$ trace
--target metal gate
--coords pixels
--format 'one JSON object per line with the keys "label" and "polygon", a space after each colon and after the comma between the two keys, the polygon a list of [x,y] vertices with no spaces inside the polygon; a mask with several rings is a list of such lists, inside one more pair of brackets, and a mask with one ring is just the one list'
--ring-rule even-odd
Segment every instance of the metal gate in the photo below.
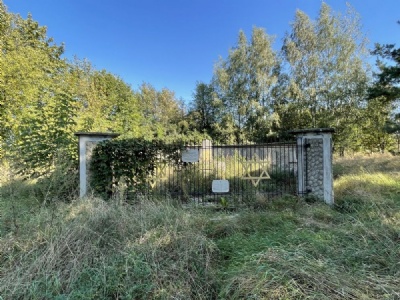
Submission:
{"label": "metal gate", "polygon": [[179,154],[180,158],[179,162],[166,160],[161,154],[156,164],[154,174],[147,179],[146,193],[152,197],[170,197],[174,199],[178,199],[184,203],[206,204],[211,203],[220,203],[224,205],[238,205],[251,202],[258,198],[266,200],[286,194],[297,194],[297,148],[295,142],[241,145],[212,145],[212,141],[206,140],[200,145],[189,145]]}

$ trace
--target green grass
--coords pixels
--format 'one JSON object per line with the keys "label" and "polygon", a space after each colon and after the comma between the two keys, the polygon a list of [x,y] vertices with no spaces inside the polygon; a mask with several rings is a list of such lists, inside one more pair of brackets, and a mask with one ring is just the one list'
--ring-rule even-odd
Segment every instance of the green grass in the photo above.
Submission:
{"label": "green grass", "polygon": [[[219,248],[223,263],[220,264],[219,275],[222,285],[218,297],[226,299],[400,299],[400,175],[393,166],[398,164],[399,157],[359,157],[361,167],[355,168],[358,164],[355,159],[339,160],[335,165],[335,170],[340,170],[335,182],[336,204],[333,209],[321,203],[310,203],[300,200],[297,204],[290,198],[271,203],[265,212],[241,213],[235,220],[234,232],[222,233],[220,224],[214,224],[210,231]],[[387,169],[379,163],[386,161]]]}
{"label": "green grass", "polygon": [[35,184],[3,181],[0,191],[0,294],[3,299],[400,299],[400,158],[387,155],[335,159],[335,205],[330,207],[320,202],[314,202],[291,196],[273,199],[259,199],[258,209],[241,209],[237,211],[181,208],[173,201],[161,203],[139,198],[134,206],[118,201],[105,202],[94,198],[69,202],[56,197],[43,203],[43,195]]}
{"label": "green grass", "polygon": [[47,209],[40,210],[35,218],[19,229],[20,233],[3,235],[0,250],[1,273],[0,282],[0,294],[5,299],[93,299],[160,299],[178,296],[184,300],[198,294],[199,299],[206,299],[211,294],[215,294],[215,278],[212,266],[213,253],[216,249],[214,243],[202,233],[202,228],[193,226],[194,222],[191,215],[170,205],[155,204],[150,201],[142,202],[135,207],[112,203],[107,203],[99,199],[85,199],[57,207],[57,217],[52,224],[44,222],[51,219]]}

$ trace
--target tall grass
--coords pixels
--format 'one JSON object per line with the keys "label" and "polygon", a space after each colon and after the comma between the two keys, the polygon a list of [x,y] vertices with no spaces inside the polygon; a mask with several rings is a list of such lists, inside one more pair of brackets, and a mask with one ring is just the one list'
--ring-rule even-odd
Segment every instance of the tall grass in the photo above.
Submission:
{"label": "tall grass", "polygon": [[199,299],[211,298],[215,291],[212,255],[215,250],[214,244],[202,234],[201,227],[196,227],[190,215],[169,205],[156,204],[150,201],[143,201],[135,207],[105,202],[99,199],[87,199],[59,206],[58,220],[49,227],[47,210],[41,210],[33,221],[25,223],[24,234],[3,237],[0,249],[0,294],[5,299],[79,299],[156,299],[173,298],[188,299],[195,296]]}
{"label": "tall grass", "polygon": [[[149,199],[137,198],[134,205],[127,205],[117,199],[108,202],[95,198],[60,202],[61,197],[52,197],[53,201],[43,201],[46,194],[37,192],[38,186],[24,182],[9,182],[0,188],[0,296],[4,299],[400,299],[400,158],[387,155],[374,155],[349,158],[337,158],[334,165],[335,174],[335,207],[330,207],[322,203],[292,196],[254,199],[259,204],[231,212],[224,210],[215,211],[204,208],[181,208],[174,199],[157,203]],[[47,190],[45,184],[38,190]]]}
{"label": "tall grass", "polygon": [[338,159],[334,167],[336,172],[335,189],[336,206],[332,208],[318,202],[308,203],[304,200],[297,200],[289,197],[270,203],[265,212],[244,213],[237,215],[234,221],[226,220],[223,226],[219,223],[211,224],[209,230],[220,250],[222,262],[219,272],[220,279],[223,283],[219,295],[222,299],[400,299],[400,174],[395,166],[400,166],[398,157],[385,155]]}

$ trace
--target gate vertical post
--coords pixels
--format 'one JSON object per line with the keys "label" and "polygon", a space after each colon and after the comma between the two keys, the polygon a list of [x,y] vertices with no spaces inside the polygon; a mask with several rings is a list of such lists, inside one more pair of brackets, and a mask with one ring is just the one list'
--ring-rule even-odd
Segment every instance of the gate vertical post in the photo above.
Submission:
{"label": "gate vertical post", "polygon": [[324,201],[330,205],[334,205],[333,177],[332,168],[332,134],[335,130],[332,128],[318,128],[314,129],[306,129],[289,131],[297,136],[298,169],[298,195],[304,195],[309,194]]}
{"label": "gate vertical post", "polygon": [[79,161],[79,176],[80,194],[80,198],[81,198],[87,195],[89,185],[90,169],[89,169],[92,152],[96,145],[98,143],[105,140],[109,140],[118,136],[120,134],[112,133],[107,133],[95,132],[91,133],[85,132],[78,132],[74,134],[78,137]]}

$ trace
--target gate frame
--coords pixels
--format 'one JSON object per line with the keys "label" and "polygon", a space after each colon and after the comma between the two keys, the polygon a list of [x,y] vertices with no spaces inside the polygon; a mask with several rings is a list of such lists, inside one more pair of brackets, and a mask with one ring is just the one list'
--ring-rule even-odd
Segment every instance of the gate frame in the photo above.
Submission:
{"label": "gate frame", "polygon": [[[332,128],[317,128],[313,129],[299,129],[288,132],[296,136],[297,142],[297,176],[298,196],[310,194],[325,201],[328,205],[334,205],[334,199],[332,165],[332,134],[335,130]],[[83,132],[78,132],[74,134],[79,137],[80,185],[80,197],[84,197],[88,191],[89,163],[92,151],[98,142],[115,138],[120,134],[95,132],[93,133]],[[322,154],[322,161],[319,162],[320,169],[318,171],[318,164],[314,162],[312,170],[308,170],[308,160],[312,161],[316,157],[307,157],[313,153],[309,151],[316,149],[315,153]],[[319,172],[321,178],[310,184],[308,177],[311,172]],[[307,140],[313,140],[318,141],[316,146],[307,143]]]}

